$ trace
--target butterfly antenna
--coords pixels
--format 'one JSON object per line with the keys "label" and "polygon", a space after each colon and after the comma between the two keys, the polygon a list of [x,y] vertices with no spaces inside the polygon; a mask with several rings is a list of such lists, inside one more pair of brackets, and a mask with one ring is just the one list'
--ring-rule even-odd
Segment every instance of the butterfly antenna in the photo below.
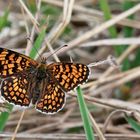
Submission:
{"label": "butterfly antenna", "polygon": [[[41,61],[42,61],[42,58],[38,51],[36,47],[34,46],[33,49],[34,47],[34,49],[37,53]],[[32,43],[32,47],[33,45],[33,44],[29,37],[27,37],[27,41],[28,40]]]}
{"label": "butterfly antenna", "polygon": [[57,52],[61,50],[62,48],[67,47],[68,47],[68,45],[64,45],[62,46],[57,49],[46,58],[48,59],[49,58]]}
{"label": "butterfly antenna", "polygon": [[35,49],[41,61],[42,61],[42,58],[35,46],[33,48]]}
{"label": "butterfly antenna", "polygon": [[70,62],[73,63],[73,59],[71,55],[70,58]]}

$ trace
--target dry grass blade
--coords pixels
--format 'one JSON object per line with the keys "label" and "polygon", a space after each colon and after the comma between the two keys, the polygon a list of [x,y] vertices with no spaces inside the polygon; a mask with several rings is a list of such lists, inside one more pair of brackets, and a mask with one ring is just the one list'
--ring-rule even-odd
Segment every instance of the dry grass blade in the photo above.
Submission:
{"label": "dry grass blade", "polygon": [[[25,5],[23,1],[21,0],[19,0],[20,3],[29,16],[31,19],[33,23],[36,27],[37,24],[38,26],[39,24],[37,21],[28,9]],[[36,24],[34,24],[34,23],[35,23]]]}
{"label": "dry grass blade", "polygon": [[96,133],[100,140],[105,140],[105,138],[98,125],[90,113],[89,116],[93,124],[94,130],[95,128]]}
{"label": "dry grass blade", "polygon": [[110,19],[112,20],[107,21],[104,23],[103,23],[100,25],[94,28],[89,31],[88,31],[81,36],[75,39],[68,43],[69,47],[64,50],[57,52],[60,53],[64,53],[64,52],[69,50],[78,45],[86,41],[92,37],[102,32],[106,29],[115,24],[121,20],[131,15],[139,10],[140,10],[140,4],[137,4],[137,5],[127,11],[124,12],[120,14],[114,18]]}
{"label": "dry grass blade", "polygon": [[[91,17],[97,18],[101,20],[103,23],[103,13],[101,11],[97,10],[96,10],[92,8],[85,7],[81,5],[75,4],[73,7],[73,11],[76,11],[83,14],[84,15],[93,16]],[[122,19],[120,22],[119,20],[117,24],[120,24],[121,25],[135,28],[140,29],[139,21],[127,19]],[[53,0],[41,0],[49,4],[54,5],[58,7],[63,7],[63,3],[61,1],[55,0],[51,1]],[[113,15],[113,19],[114,18],[118,15]]]}
{"label": "dry grass blade", "polygon": [[[52,43],[60,36],[66,27],[69,23],[71,19],[71,16],[74,3],[74,0],[69,1],[65,0],[64,3],[63,15],[62,20],[60,23],[53,27],[48,36],[46,37],[45,42]],[[46,48],[46,43],[39,52],[39,54],[42,54]]]}
{"label": "dry grass blade", "polygon": [[15,130],[13,135],[11,139],[11,140],[15,140],[18,130],[21,124],[21,122],[23,119],[25,112],[25,111],[26,110],[22,111],[21,115]]}
{"label": "dry grass blade", "polygon": [[79,47],[87,47],[85,48],[90,47],[95,47],[96,46],[100,47],[102,45],[131,45],[131,44],[135,45],[139,45],[140,43],[140,38],[117,38],[119,39],[115,38],[117,39],[107,39],[99,40],[91,42],[81,44]]}

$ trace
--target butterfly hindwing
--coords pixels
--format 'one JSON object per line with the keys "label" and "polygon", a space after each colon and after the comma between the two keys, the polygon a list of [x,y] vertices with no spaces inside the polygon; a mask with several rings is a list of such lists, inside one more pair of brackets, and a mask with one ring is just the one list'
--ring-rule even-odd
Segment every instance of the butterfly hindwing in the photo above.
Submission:
{"label": "butterfly hindwing", "polygon": [[65,94],[62,90],[59,85],[54,82],[54,79],[53,81],[51,77],[48,83],[46,83],[45,89],[45,93],[42,94],[41,98],[37,101],[36,105],[36,109],[42,112],[50,114],[53,114],[57,112],[62,109],[65,103]]}
{"label": "butterfly hindwing", "polygon": [[49,68],[50,72],[55,79],[56,79],[58,83],[65,91],[69,91],[73,89],[79,85],[80,84],[84,83],[88,79],[89,73],[89,69],[86,65],[82,64],[66,63],[55,63],[48,65],[48,70]]}
{"label": "butterfly hindwing", "polygon": [[9,76],[13,76],[11,75],[24,71],[36,66],[38,63],[30,58],[22,54],[15,52],[14,51],[3,48],[0,48],[0,76],[1,78],[5,78]]}
{"label": "butterfly hindwing", "polygon": [[23,106],[29,106],[30,102],[30,99],[28,93],[28,80],[27,75],[19,74],[21,75],[12,76],[7,78],[3,80],[1,87],[1,95],[10,103],[14,103],[12,104]]}

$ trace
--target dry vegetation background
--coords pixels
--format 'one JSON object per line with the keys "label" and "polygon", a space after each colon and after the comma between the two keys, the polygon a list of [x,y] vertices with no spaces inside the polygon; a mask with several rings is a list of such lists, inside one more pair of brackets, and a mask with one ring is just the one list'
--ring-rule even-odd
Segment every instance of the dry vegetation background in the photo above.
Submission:
{"label": "dry vegetation background", "polygon": [[[62,61],[83,63],[87,65],[92,63],[99,64],[94,62],[107,60],[108,63],[100,65],[94,66],[89,65],[91,69],[91,73],[88,82],[81,86],[86,104],[89,112],[90,124],[93,129],[95,139],[106,140],[140,140],[140,113],[140,65],[140,50],[139,46],[140,42],[140,4],[139,0],[56,0],[0,0],[0,47],[11,49],[24,54],[29,55],[31,50],[34,52],[32,58],[36,52],[34,48],[36,39],[40,35],[40,39],[37,45],[38,52],[43,58],[48,56],[61,46],[66,44],[69,46],[60,50],[48,59],[48,64],[57,61]],[[50,140],[80,140],[89,139],[85,133],[83,125],[87,125],[82,120],[77,99],[77,91],[73,91],[67,94],[67,100],[64,109],[54,115],[45,115],[38,112],[33,108],[29,108],[25,110],[15,107],[8,113],[2,112],[12,107],[1,101],[1,108],[0,123],[1,127],[0,140],[15,139],[20,140],[24,139],[35,140],[49,139]],[[114,61],[107,59],[110,55],[115,56],[117,65],[112,64]],[[42,31],[45,31],[45,35],[43,40],[41,35]],[[111,15],[108,14],[110,9]],[[35,58],[39,60],[37,56]]]}

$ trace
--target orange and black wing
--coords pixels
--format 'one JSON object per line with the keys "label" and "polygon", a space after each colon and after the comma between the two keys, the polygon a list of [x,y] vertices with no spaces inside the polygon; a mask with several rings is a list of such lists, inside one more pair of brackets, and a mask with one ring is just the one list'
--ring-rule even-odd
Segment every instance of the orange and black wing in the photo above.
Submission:
{"label": "orange and black wing", "polygon": [[24,71],[37,66],[38,64],[37,62],[26,56],[22,54],[15,52],[14,51],[3,48],[0,48],[0,76],[1,78],[5,78],[9,76],[13,76],[12,75],[17,73],[20,72]]}
{"label": "orange and black wing", "polygon": [[56,84],[56,82],[50,77],[49,81],[46,84],[45,88],[44,92],[45,91],[37,102],[36,105],[36,109],[43,113],[52,114],[53,114],[61,110],[63,107],[65,103],[65,94],[62,90],[58,84]]}
{"label": "orange and black wing", "polygon": [[73,89],[78,86],[78,85],[83,83],[87,81],[88,80],[89,72],[90,72],[88,67],[86,65],[82,64],[66,63],[54,63],[47,66],[47,67],[50,72],[52,76],[53,77],[55,78],[58,84],[62,87],[64,91],[69,91]]}
{"label": "orange and black wing", "polygon": [[5,99],[6,100],[10,103],[12,103],[16,105],[25,106],[29,106],[30,102],[29,94],[28,91],[29,77],[27,75],[23,74],[18,74],[20,75],[13,76],[6,78],[2,81],[1,88],[1,94]]}

